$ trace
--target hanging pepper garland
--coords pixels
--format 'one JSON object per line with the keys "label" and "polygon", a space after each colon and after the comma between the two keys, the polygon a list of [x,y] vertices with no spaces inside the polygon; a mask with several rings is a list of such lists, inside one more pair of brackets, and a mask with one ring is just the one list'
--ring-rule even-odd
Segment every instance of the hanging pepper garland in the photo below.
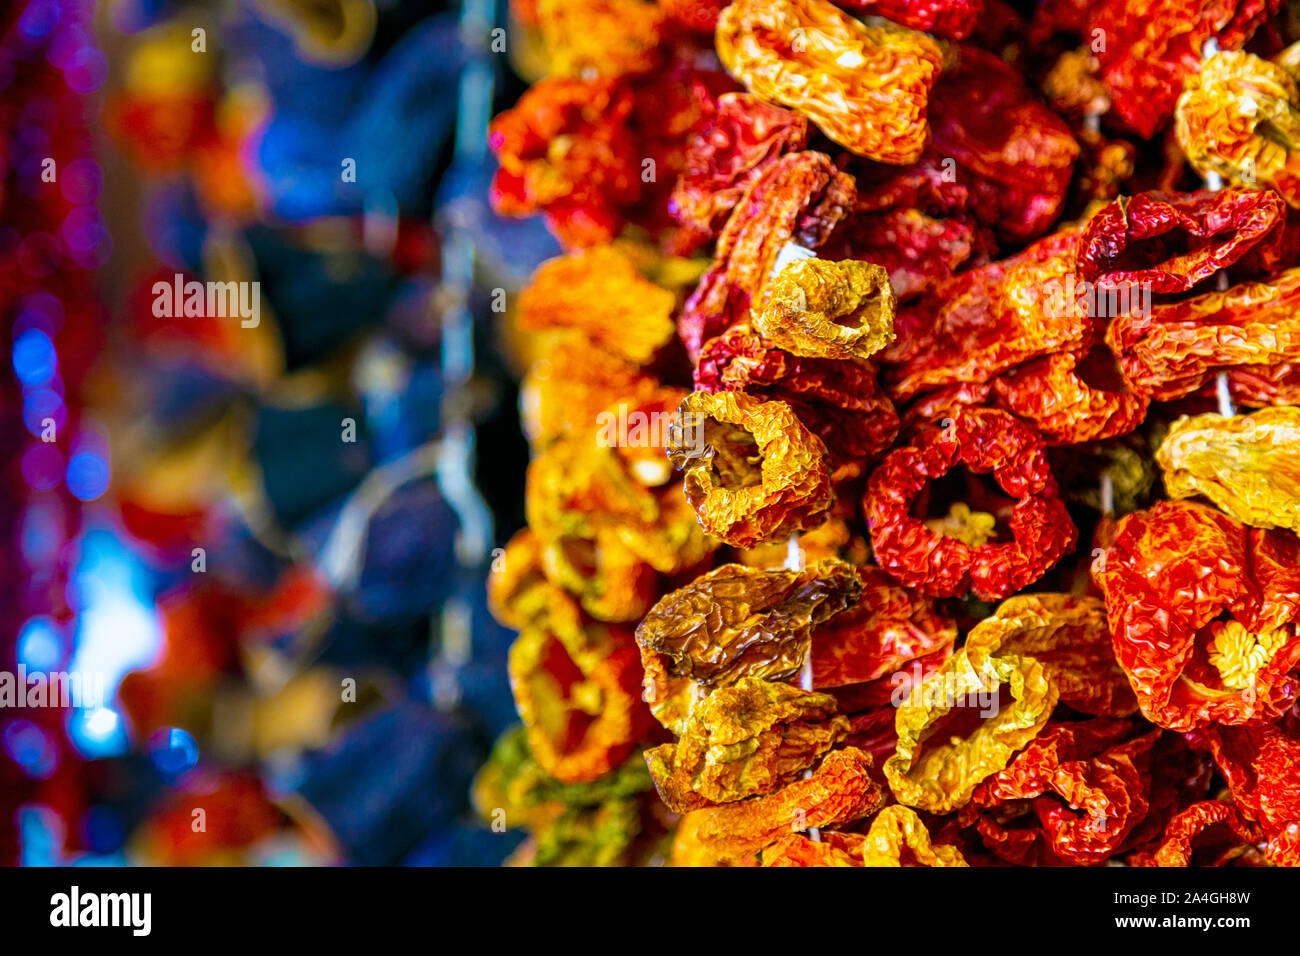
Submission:
{"label": "hanging pepper garland", "polygon": [[[511,542],[489,586],[496,614],[521,632],[511,670],[524,729],[483,770],[476,805],[532,833],[517,861],[758,865],[1186,865],[1191,862],[1300,865],[1290,778],[1300,771],[1300,655],[1295,408],[1300,354],[1291,289],[1300,260],[1290,213],[1299,46],[1276,2],[1040,4],[1028,18],[996,0],[933,3],[784,0],[780,3],[541,0],[511,4],[515,42],[546,75],[492,125],[498,210],[543,216],[568,255],[541,268],[519,302],[524,322],[545,335],[525,393],[532,453],[528,528]],[[692,386],[665,430],[601,432],[600,420]],[[644,675],[642,701],[629,700],[623,669],[632,626]],[[638,780],[662,799],[631,801],[611,783]],[[1215,408],[1216,387],[1255,414]],[[1198,171],[1223,176],[1227,189],[1201,189]],[[650,541],[679,547],[682,561],[666,562]],[[537,813],[546,776],[555,810]],[[644,705],[652,719],[611,719]],[[676,472],[646,465],[663,452]]]}

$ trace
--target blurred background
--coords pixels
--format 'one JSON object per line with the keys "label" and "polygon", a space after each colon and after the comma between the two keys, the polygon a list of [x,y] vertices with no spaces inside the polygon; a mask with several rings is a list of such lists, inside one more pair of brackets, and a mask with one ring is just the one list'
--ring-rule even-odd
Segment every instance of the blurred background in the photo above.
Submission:
{"label": "blurred background", "polygon": [[[530,358],[502,303],[557,246],[537,220],[502,221],[488,209],[487,119],[522,93],[528,65],[490,48],[509,29],[503,3],[376,0],[117,0],[12,0],[0,15],[0,320],[10,361],[0,385],[0,863],[30,865],[500,864],[520,838],[488,829],[469,808],[469,784],[494,740],[515,718],[504,667],[510,635],[486,614],[484,587],[494,554],[520,525],[527,449],[519,428],[516,379]],[[162,305],[163,290],[193,282],[235,282],[257,294],[257,320]],[[32,692],[31,673],[82,677],[84,694],[67,707]]]}

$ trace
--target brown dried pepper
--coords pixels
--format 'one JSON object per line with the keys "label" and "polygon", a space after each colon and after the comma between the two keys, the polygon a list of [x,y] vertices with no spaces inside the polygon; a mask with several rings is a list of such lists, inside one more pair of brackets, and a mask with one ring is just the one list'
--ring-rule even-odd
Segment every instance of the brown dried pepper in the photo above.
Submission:
{"label": "brown dried pepper", "polygon": [[812,633],[813,688],[836,688],[885,678],[914,661],[943,653],[955,643],[957,632],[955,621],[939,612],[930,598],[899,585],[879,567],[862,566],[857,569],[864,588],[857,602],[842,613],[815,627]]}
{"label": "brown dried pepper", "polygon": [[715,34],[718,54],[727,70],[760,97],[795,109],[809,117],[829,138],[857,154],[882,162],[907,164],[919,158],[927,139],[926,109],[928,97],[942,67],[940,47],[927,36],[902,28],[868,27],[824,0],[737,0],[723,11]]}
{"label": "brown dried pepper", "polygon": [[809,651],[811,629],[850,606],[863,588],[855,570],[843,561],[822,561],[801,571],[763,570],[733,564],[719,567],[666,596],[651,609],[637,629],[637,640],[643,651],[667,657],[664,669],[669,675],[685,677],[706,686],[726,685],[746,676],[782,681],[797,674]]}

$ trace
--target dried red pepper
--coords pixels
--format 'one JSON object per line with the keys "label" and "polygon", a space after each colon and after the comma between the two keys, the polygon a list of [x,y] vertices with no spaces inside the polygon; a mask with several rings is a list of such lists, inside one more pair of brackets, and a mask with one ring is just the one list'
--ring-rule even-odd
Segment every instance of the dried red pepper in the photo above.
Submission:
{"label": "dried red pepper", "polygon": [[[971,591],[984,600],[997,600],[1042,577],[1074,543],[1077,533],[1058,494],[1041,439],[1029,427],[997,410],[966,408],[954,413],[948,428],[931,428],[916,437],[911,445],[889,453],[870,478],[863,505],[879,565],[905,585],[935,596],[957,596]],[[1002,490],[1014,501],[1009,524],[1012,540],[973,547],[955,538],[936,534],[910,512],[915,499],[927,484],[960,464],[976,472],[990,472]]]}

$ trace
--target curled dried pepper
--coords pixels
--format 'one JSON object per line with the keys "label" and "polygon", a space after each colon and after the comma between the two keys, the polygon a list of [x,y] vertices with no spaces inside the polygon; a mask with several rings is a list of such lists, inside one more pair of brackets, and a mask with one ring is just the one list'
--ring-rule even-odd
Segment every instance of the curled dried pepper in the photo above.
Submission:
{"label": "curled dried pepper", "polygon": [[1286,205],[1271,191],[1230,188],[1218,192],[1208,191],[1185,194],[1149,192],[1129,198],[1121,197],[1093,215],[1080,234],[1077,254],[1079,275],[1083,280],[1108,285],[1145,286],[1155,293],[1184,292],[1252,251],[1261,256],[1280,245]]}
{"label": "curled dried pepper", "polygon": [[537,268],[517,301],[521,326],[536,332],[557,328],[580,330],[590,341],[637,364],[647,364],[672,337],[676,327],[672,316],[675,304],[673,293],[642,277],[631,257],[614,245],[598,246],[547,261]]}
{"label": "curled dried pepper", "polygon": [[[947,428],[925,430],[909,445],[891,452],[871,475],[863,502],[875,554],[880,566],[905,585],[937,597],[959,596],[971,591],[983,600],[996,600],[1022,588],[1042,576],[1073,546],[1077,532],[1059,496],[1042,441],[1030,428],[1003,412],[990,409],[963,408],[954,413]],[[961,464],[975,472],[991,472],[999,487],[1014,500],[1009,523],[1012,540],[973,547],[957,538],[938,535],[910,513],[913,503],[927,484]]]}
{"label": "curled dried pepper", "polygon": [[675,467],[685,469],[684,491],[706,532],[736,547],[749,547],[819,523],[832,501],[825,445],[802,424],[788,404],[780,401],[760,401],[741,392],[693,393],[684,401],[670,432],[669,455]]}
{"label": "curled dried pepper", "polygon": [[1250,415],[1227,418],[1214,413],[1178,419],[1170,428],[1155,456],[1163,471],[1166,488],[1171,498],[1187,498],[1200,493],[1237,520],[1259,528],[1280,527],[1300,532],[1300,409],[1290,406],[1264,408]]}
{"label": "curled dried pepper", "polygon": [[761,98],[795,109],[810,118],[830,139],[858,154],[877,161],[899,164],[914,162],[923,150],[927,138],[926,108],[929,95],[943,64],[939,46],[927,36],[902,28],[868,27],[824,0],[736,0],[721,13],[716,34],[717,53],[728,71]]}
{"label": "curled dried pepper", "polygon": [[[1158,730],[1134,737],[1130,722],[1104,719],[1051,725],[1028,743],[1005,768],[982,782],[963,811],[964,818],[973,818],[980,809],[976,824],[987,846],[1009,862],[1036,865],[1064,862],[1079,865],[1096,865],[1115,853],[1148,811],[1147,774]],[[1010,815],[1022,800],[1024,815],[1032,820],[1032,826]]]}
{"label": "curled dried pepper", "polygon": [[1110,438],[1131,432],[1143,422],[1149,402],[1146,397],[1129,389],[1122,379],[1111,354],[1103,347],[1097,347],[1082,358],[1067,352],[1060,352],[1037,359],[1004,373],[992,381],[992,392],[997,406],[1033,424],[1048,445],[1073,444]]}
{"label": "curled dried pepper", "polygon": [[811,629],[851,605],[862,591],[856,571],[845,562],[829,560],[798,571],[756,569],[734,564],[721,566],[659,600],[636,629],[643,655],[658,654],[668,658],[664,669],[671,675],[686,677],[705,686],[729,685],[745,675],[777,681],[796,675],[808,653]]}
{"label": "curled dried pepper", "polygon": [[[1105,336],[1130,387],[1160,402],[1184,397],[1210,384],[1219,371],[1227,371],[1234,400],[1267,404],[1300,402],[1300,379],[1291,372],[1292,364],[1300,365],[1300,269],[1290,269],[1265,282],[1240,283],[1223,292],[1211,292],[1178,302],[1156,305],[1148,315],[1122,315],[1111,321]],[[1276,369],[1284,374],[1275,378],[1270,374]],[[1251,388],[1242,388],[1243,380],[1251,382]]]}
{"label": "curled dried pepper", "polygon": [[[888,784],[900,803],[935,813],[947,813],[966,804],[981,781],[1005,768],[1013,755],[1035,737],[1046,724],[1057,701],[1057,690],[1042,665],[1030,657],[1002,652],[973,658],[960,649],[919,686],[914,686],[908,701],[898,708],[895,720],[897,739],[895,752],[883,765]],[[1003,686],[1012,700],[1003,700]]]}
{"label": "curled dried pepper", "polygon": [[688,141],[684,167],[673,192],[672,211],[679,221],[692,225],[705,235],[716,235],[751,183],[781,156],[803,150],[808,142],[808,121],[797,113],[766,103],[749,93],[725,93],[707,109],[706,116]]}
{"label": "curled dried pepper", "polygon": [[1130,858],[1130,866],[1184,867],[1195,865],[1222,866],[1249,854],[1261,838],[1257,827],[1249,820],[1244,818],[1232,803],[1220,800],[1208,800],[1195,803],[1181,811],[1170,821],[1158,846],[1151,850],[1134,853]]}
{"label": "curled dried pepper", "polygon": [[695,706],[676,744],[668,744],[646,751],[646,759],[659,794],[669,808],[679,813],[770,792],[796,780],[849,732],[848,719],[836,713],[835,698],[798,689],[790,685],[743,677],[733,685],[717,688]]}
{"label": "curled dried pepper", "polygon": [[1176,129],[1178,140],[1191,165],[1203,175],[1212,171],[1237,184],[1275,188],[1292,208],[1300,207],[1300,98],[1300,90],[1294,77],[1279,65],[1241,51],[1223,51],[1210,58],[1188,84],[1177,102]]}
{"label": "curled dried pepper", "polygon": [[510,649],[508,664],[511,687],[532,752],[543,768],[560,782],[592,782],[627,759],[651,725],[651,715],[641,699],[639,657],[631,631],[625,629],[591,624],[577,632],[545,625],[527,625]]}
{"label": "curled dried pepper", "polygon": [[1151,510],[1130,514],[1120,521],[1115,541],[1094,567],[1094,577],[1104,594],[1116,658],[1127,674],[1145,717],[1160,726],[1183,732],[1214,723],[1233,725],[1273,719],[1292,705],[1300,688],[1295,672],[1300,656],[1300,541],[1288,532],[1248,528],[1207,507],[1187,502],[1159,502]]}
{"label": "curled dried pepper", "polygon": [[864,463],[877,457],[893,443],[898,431],[898,416],[891,401],[879,385],[876,366],[867,360],[842,361],[801,357],[773,347],[743,326],[709,341],[703,348],[695,374],[695,387],[701,391],[742,390],[759,399],[778,399],[789,404],[802,424],[823,441],[834,469],[832,480],[838,480],[844,472],[859,473]]}
{"label": "curled dried pepper", "polygon": [[809,248],[819,247],[852,206],[855,194],[854,178],[840,171],[826,154],[810,150],[786,154],[767,166],[752,180],[732,212],[716,244],[714,263],[684,306],[679,321],[679,334],[693,360],[705,341],[748,319],[752,306],[758,303],[782,248],[792,241]]}
{"label": "curled dried pepper", "polygon": [[1103,603],[1099,598],[1053,593],[1015,596],[1003,602],[992,615],[984,619],[969,632],[964,647],[968,657],[1006,652],[1031,656],[1042,664],[1057,689],[1060,701],[1085,714],[1123,718],[1137,711],[1137,702],[1124,672],[1116,662],[1112,648]]}
{"label": "curled dried pepper", "polygon": [[888,275],[882,267],[861,261],[827,261],[808,257],[791,263],[769,282],[753,315],[754,327],[775,346],[799,356],[836,359],[867,359],[894,340],[893,323],[896,305]]}
{"label": "curled dried pepper", "polygon": [[717,807],[694,810],[682,818],[674,848],[673,861],[680,865],[736,864],[746,862],[787,833],[847,823],[871,815],[885,802],[882,790],[870,777],[871,757],[854,748],[830,752],[809,778],[798,780],[773,793]]}

